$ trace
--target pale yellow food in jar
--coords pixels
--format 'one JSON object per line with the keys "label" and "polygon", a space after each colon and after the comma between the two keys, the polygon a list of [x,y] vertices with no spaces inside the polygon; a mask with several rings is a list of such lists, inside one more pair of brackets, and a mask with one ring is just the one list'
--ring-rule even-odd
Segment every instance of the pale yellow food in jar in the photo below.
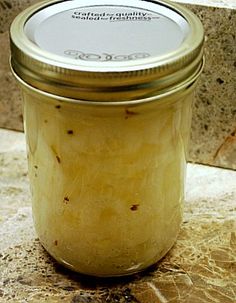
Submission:
{"label": "pale yellow food in jar", "polygon": [[28,149],[34,220],[37,233],[45,249],[57,260],[64,265],[78,272],[99,276],[112,276],[129,274],[143,269],[159,260],[172,246],[177,236],[181,222],[183,205],[186,149],[191,117],[191,94],[176,100],[162,102],[158,101],[140,105],[99,106],[67,103],[54,100],[42,100],[31,92],[24,93],[24,111]]}

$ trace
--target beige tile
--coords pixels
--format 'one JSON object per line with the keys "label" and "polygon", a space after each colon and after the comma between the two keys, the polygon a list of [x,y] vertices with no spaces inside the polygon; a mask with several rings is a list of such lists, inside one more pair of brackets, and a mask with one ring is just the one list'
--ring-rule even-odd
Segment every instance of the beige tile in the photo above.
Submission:
{"label": "beige tile", "polygon": [[[235,0],[182,0],[180,1],[195,3],[206,4],[209,6],[193,5],[187,5],[192,11],[198,15],[203,22],[206,34],[205,52],[206,62],[205,68],[202,76],[199,82],[196,94],[196,100],[193,109],[193,118],[190,148],[190,161],[231,168],[236,169],[236,137],[235,133],[236,127],[236,28],[236,5]],[[14,16],[25,7],[29,5],[30,1],[11,1],[4,0],[0,12],[0,43],[1,47],[0,52],[0,127],[21,130],[22,126],[21,100],[19,91],[9,69],[8,63],[9,59],[9,51],[8,28]],[[218,6],[217,8],[208,5]]]}
{"label": "beige tile", "polygon": [[196,97],[193,109],[193,115],[192,130],[190,148],[190,160],[192,161],[236,169],[236,158],[234,158],[236,147],[236,66],[236,9],[225,9],[190,5],[191,10],[199,16],[203,23],[206,35],[205,52],[206,64],[197,88]]}

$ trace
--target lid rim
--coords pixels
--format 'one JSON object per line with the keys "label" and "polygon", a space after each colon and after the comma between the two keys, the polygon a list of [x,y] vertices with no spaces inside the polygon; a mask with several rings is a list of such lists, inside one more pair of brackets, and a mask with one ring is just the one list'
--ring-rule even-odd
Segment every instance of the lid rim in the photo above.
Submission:
{"label": "lid rim", "polygon": [[[101,65],[105,63],[104,62],[98,67],[89,67],[80,63],[80,65],[71,64],[71,65],[62,61],[69,61],[67,60],[61,60],[65,58],[64,57],[42,50],[34,45],[31,41],[26,42],[24,38],[21,40],[19,36],[18,38],[20,41],[16,41],[11,34],[10,40],[11,48],[13,53],[22,61],[26,58],[33,62],[33,61],[37,64],[47,66],[50,71],[50,69],[59,68],[62,72],[64,68],[69,71],[75,72],[94,73],[116,73],[133,72],[150,69],[161,68],[164,66],[173,64],[178,61],[182,58],[188,58],[181,64],[186,63],[186,65],[196,57],[200,53],[204,43],[203,39],[196,47],[192,47],[192,52],[190,52],[186,45],[184,49],[180,48],[174,51],[161,56],[155,57],[153,55],[152,60],[143,59],[133,61],[132,66],[130,61],[125,65],[121,67],[117,66],[105,67]],[[22,58],[19,58],[17,52],[21,54]],[[68,58],[72,62],[73,59]],[[143,61],[152,61],[150,62],[145,62]]]}
{"label": "lid rim", "polygon": [[167,90],[157,95],[141,96],[140,98],[126,99],[112,100],[111,102],[107,102],[107,100],[99,99],[100,100],[91,99],[87,99],[77,98],[56,94],[52,92],[46,91],[33,86],[27,82],[22,79],[15,71],[12,65],[10,63],[11,70],[13,74],[20,84],[25,87],[46,97],[55,98],[59,101],[62,102],[72,103],[85,104],[110,106],[129,105],[142,104],[142,103],[160,100],[175,94],[176,92],[180,93],[181,91],[186,90],[185,91],[197,81],[204,67],[205,64],[205,60],[203,56],[201,63],[193,76],[180,83],[178,86],[176,86],[172,89]]}
{"label": "lid rim", "polygon": [[[58,79],[66,84],[69,76],[73,83],[82,86],[84,79],[100,81],[102,85],[106,86],[109,79],[114,86],[117,80],[125,80],[130,79],[142,81],[152,81],[153,77],[163,77],[174,73],[180,69],[185,69],[196,60],[196,71],[201,63],[202,59],[203,39],[203,28],[199,19],[187,9],[175,4],[165,1],[142,0],[142,2],[150,2],[167,6],[169,8],[173,9],[184,17],[189,24],[191,31],[180,47],[175,50],[164,55],[121,63],[108,65],[104,61],[100,64],[96,63],[95,67],[87,65],[80,61],[78,65],[75,64],[73,59],[60,56],[41,49],[28,39],[24,31],[24,26],[27,21],[35,13],[49,6],[62,2],[64,0],[54,0],[54,1],[38,3],[30,7],[21,13],[13,22],[10,31],[10,40],[12,56],[12,65],[16,64],[18,69],[22,69],[19,75],[28,69],[28,71],[33,73],[42,81],[48,81]],[[176,78],[176,86],[181,79]],[[189,71],[185,76],[189,78]],[[31,80],[27,77],[29,85]]]}

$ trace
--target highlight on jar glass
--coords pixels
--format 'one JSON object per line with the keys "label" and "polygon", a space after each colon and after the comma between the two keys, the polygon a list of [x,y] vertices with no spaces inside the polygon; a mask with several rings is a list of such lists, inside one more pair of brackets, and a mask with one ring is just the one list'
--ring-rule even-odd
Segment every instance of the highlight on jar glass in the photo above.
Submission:
{"label": "highlight on jar glass", "polygon": [[27,146],[33,215],[36,231],[43,246],[58,262],[75,271],[85,274],[102,277],[127,275],[143,270],[160,260],[175,243],[182,222],[187,148],[191,119],[191,106],[195,85],[203,67],[203,28],[198,18],[185,8],[171,2],[140,0],[73,0],[42,2],[30,7],[17,16],[11,27],[11,68],[23,92],[24,122]]}

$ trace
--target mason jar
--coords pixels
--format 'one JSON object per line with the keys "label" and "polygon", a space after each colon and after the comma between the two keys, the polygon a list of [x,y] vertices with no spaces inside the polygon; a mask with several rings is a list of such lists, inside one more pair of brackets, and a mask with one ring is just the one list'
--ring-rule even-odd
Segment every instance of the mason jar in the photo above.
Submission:
{"label": "mason jar", "polygon": [[142,270],[155,263],[163,257],[173,245],[177,237],[183,214],[184,187],[187,149],[191,119],[191,105],[195,86],[203,66],[203,28],[198,18],[185,8],[173,3],[161,1],[135,0],[126,1],[122,0],[72,0],[68,1],[54,1],[38,3],[22,12],[14,21],[11,27],[11,68],[23,92],[24,127],[26,135],[33,214],[35,229],[44,248],[61,264],[80,273],[102,277],[128,275]]}

